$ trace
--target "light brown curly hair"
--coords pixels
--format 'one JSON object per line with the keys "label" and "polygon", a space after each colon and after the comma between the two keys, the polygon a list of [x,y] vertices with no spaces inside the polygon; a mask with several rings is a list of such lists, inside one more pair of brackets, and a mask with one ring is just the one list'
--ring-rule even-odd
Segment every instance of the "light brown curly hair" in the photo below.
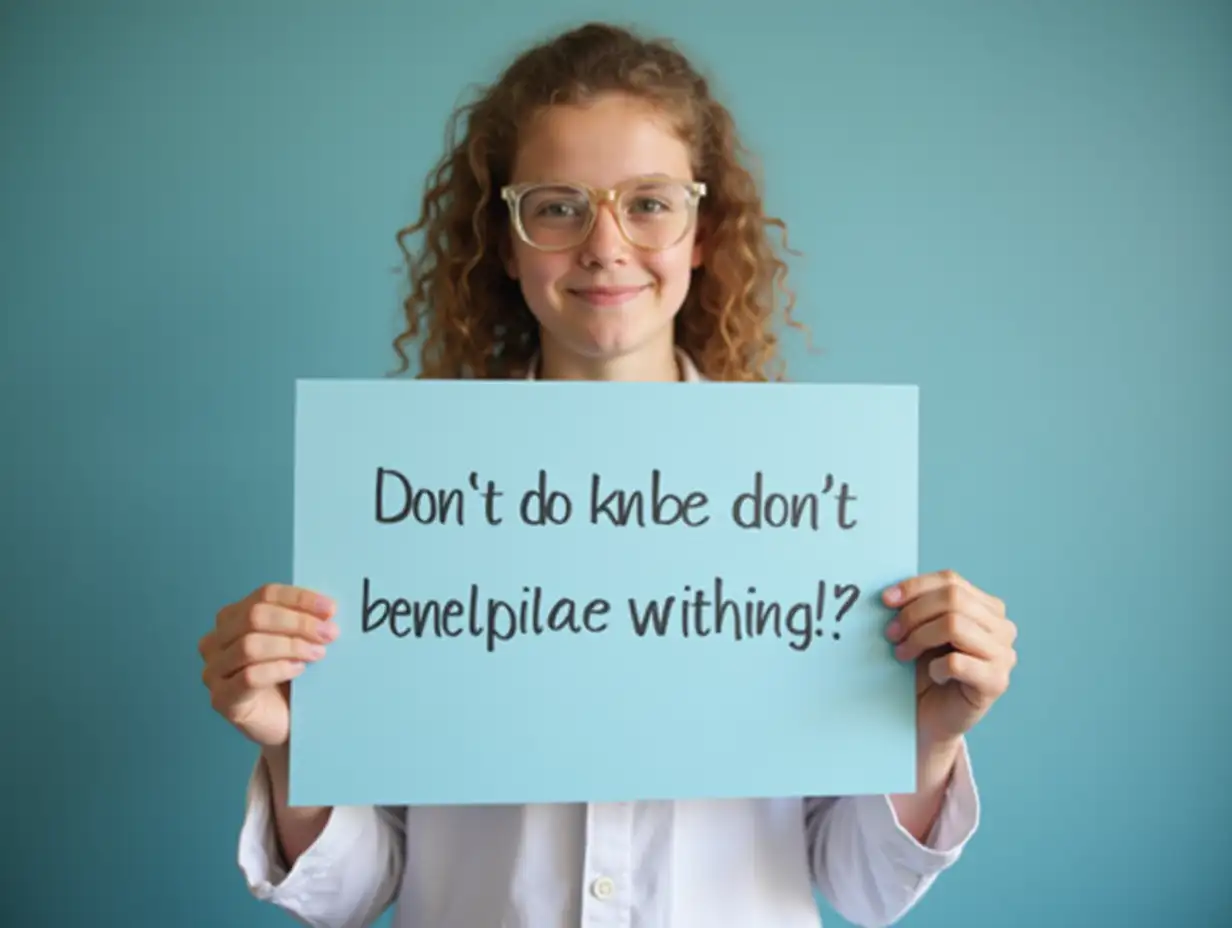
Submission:
{"label": "light brown curly hair", "polygon": [[[503,378],[524,376],[539,347],[538,324],[502,260],[502,243],[512,224],[498,190],[510,179],[520,126],[540,108],[559,103],[579,103],[604,92],[622,92],[650,101],[669,115],[691,153],[695,177],[708,185],[700,210],[704,254],[675,323],[675,340],[708,379],[722,381],[769,381],[783,378],[776,321],[800,328],[791,316],[795,297],[785,286],[787,268],[768,240],[769,226],[777,227],[787,248],[786,227],[780,219],[765,214],[757,180],[741,160],[744,153],[730,112],[712,97],[707,81],[669,39],[646,39],[627,29],[591,22],[525,51],[475,100],[456,109],[447,126],[446,151],[425,182],[420,220],[398,231],[396,238],[407,263],[411,291],[402,304],[406,328],[393,340],[402,373],[410,366],[406,345],[421,337],[418,378]],[[412,253],[408,241],[424,231],[419,251]],[[456,137],[465,119],[465,136]]]}

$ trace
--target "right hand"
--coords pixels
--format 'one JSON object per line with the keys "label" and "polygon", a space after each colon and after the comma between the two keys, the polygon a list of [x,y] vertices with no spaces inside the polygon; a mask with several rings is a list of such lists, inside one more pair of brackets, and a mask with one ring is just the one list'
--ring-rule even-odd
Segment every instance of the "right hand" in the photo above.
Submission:
{"label": "right hand", "polygon": [[336,638],[339,630],[331,618],[336,607],[330,599],[311,590],[280,584],[268,584],[217,612],[215,626],[200,639],[199,652],[205,664],[201,679],[210,692],[212,708],[251,740],[264,747],[278,747],[288,743],[290,722],[288,682],[301,673],[306,664],[321,659],[325,646]]}

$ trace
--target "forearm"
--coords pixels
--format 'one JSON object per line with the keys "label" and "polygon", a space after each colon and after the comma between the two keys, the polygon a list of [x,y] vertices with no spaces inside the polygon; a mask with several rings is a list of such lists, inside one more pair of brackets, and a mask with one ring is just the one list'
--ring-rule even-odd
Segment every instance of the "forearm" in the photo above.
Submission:
{"label": "forearm", "polygon": [[920,843],[926,843],[942,808],[946,792],[951,780],[953,771],[962,749],[960,740],[956,739],[948,742],[927,744],[921,743],[917,759],[917,791],[912,794],[894,794],[890,798],[896,815],[903,827]]}
{"label": "forearm", "polygon": [[274,825],[280,851],[288,869],[292,868],[300,856],[317,841],[328,823],[333,807],[292,807],[288,805],[289,765],[289,751],[285,746],[262,748],[262,754],[269,774]]}
{"label": "forearm", "polygon": [[861,794],[839,797],[813,797],[806,799],[806,829],[812,876],[825,898],[851,923],[863,925],[894,925],[925,893],[939,874],[958,859],[979,821],[979,801],[962,739],[946,746],[934,745],[918,752],[918,789],[909,795]]}

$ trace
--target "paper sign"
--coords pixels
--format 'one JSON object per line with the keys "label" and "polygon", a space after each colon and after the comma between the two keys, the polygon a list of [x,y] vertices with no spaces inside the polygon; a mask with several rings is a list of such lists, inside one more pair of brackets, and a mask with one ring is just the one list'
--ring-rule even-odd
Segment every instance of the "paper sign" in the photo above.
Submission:
{"label": "paper sign", "polygon": [[903,792],[915,788],[914,672],[893,657],[880,592],[917,571],[917,391],[914,387],[719,383],[673,384],[495,381],[304,381],[297,383],[293,581],[335,598],[342,635],[292,686],[291,802],[298,805],[515,803]]}

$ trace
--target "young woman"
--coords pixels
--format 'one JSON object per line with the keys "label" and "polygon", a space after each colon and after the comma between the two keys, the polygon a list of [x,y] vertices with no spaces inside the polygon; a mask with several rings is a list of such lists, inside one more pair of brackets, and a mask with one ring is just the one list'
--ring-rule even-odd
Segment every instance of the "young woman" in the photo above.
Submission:
{"label": "young woman", "polygon": [[[338,633],[331,602],[311,591],[273,583],[221,609],[200,646],[213,707],[260,747],[240,836],[239,861],[253,893],[312,925],[333,928],[368,926],[393,902],[397,928],[560,928],[585,925],[636,928],[817,928],[816,889],[857,925],[888,925],[902,916],[958,856],[977,825],[978,801],[963,737],[1008,686],[1016,633],[1002,602],[951,572],[905,579],[883,595],[896,614],[886,633],[899,658],[918,665],[919,723],[918,791],[911,795],[481,807],[297,808],[287,807],[288,681],[324,655]],[[602,25],[589,25],[529,50],[465,113],[466,129],[428,181],[421,220],[402,234],[426,233],[412,261],[406,332],[394,343],[406,369],[406,344],[422,338],[420,376],[630,381],[775,380],[777,321],[791,321],[781,262],[771,247],[758,187],[739,159],[736,128],[701,76],[673,46]]]}

